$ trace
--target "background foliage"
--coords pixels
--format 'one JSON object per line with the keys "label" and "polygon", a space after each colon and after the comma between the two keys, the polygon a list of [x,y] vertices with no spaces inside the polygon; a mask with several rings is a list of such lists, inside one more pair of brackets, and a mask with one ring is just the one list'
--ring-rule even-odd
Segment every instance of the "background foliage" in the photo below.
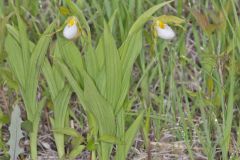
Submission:
{"label": "background foliage", "polygon": [[[239,159],[240,136],[239,117],[239,46],[240,35],[239,24],[239,0],[203,0],[199,1],[187,0],[167,2],[163,0],[67,0],[48,0],[34,1],[28,0],[20,1],[2,0],[0,4],[0,98],[1,105],[0,116],[0,124],[2,132],[0,143],[1,159],[9,159],[7,143],[11,134],[11,126],[15,125],[10,117],[14,114],[12,106],[20,105],[24,135],[19,144],[25,150],[20,154],[19,159],[40,158],[56,158],[71,159],[77,158],[108,159],[112,158],[119,159],[151,159],[176,159],[180,157],[184,159]],[[163,15],[173,15],[186,20],[182,27],[173,27],[178,36],[172,41],[155,39],[151,31],[152,18]],[[83,30],[80,37],[72,41],[64,39],[62,35],[65,20],[72,15],[77,17]]]}

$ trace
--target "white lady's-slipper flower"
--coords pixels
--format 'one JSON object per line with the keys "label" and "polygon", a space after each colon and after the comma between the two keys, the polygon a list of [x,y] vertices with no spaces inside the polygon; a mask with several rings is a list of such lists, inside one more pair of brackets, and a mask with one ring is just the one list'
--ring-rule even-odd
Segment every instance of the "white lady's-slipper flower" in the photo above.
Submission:
{"label": "white lady's-slipper flower", "polygon": [[68,39],[72,39],[76,37],[78,35],[79,31],[78,24],[77,24],[78,22],[76,17],[70,17],[67,21],[67,25],[65,27],[63,31],[63,36]]}
{"label": "white lady's-slipper flower", "polygon": [[175,37],[175,33],[171,28],[171,27],[161,21],[157,21],[155,27],[158,37],[163,38],[161,39],[169,40],[174,38]]}

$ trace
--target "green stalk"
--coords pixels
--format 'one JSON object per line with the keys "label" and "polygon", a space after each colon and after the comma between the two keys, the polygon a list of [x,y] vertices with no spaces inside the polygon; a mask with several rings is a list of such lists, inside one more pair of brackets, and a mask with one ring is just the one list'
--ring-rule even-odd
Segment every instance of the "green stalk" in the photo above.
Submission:
{"label": "green stalk", "polygon": [[34,127],[32,132],[31,132],[29,136],[30,136],[30,143],[31,155],[31,159],[33,160],[37,160],[37,140],[38,126],[36,127]]}
{"label": "green stalk", "polygon": [[[60,158],[62,158],[63,157],[65,153],[64,148],[64,135],[59,133],[54,132],[53,134],[57,150],[58,156]],[[56,129],[64,128],[64,126],[62,127],[56,127],[55,123],[56,119],[54,119],[50,118],[51,126],[52,124],[53,128],[58,128]]]}
{"label": "green stalk", "polygon": [[33,122],[33,126],[32,131],[29,135],[30,139],[30,143],[31,157],[32,160],[37,160],[37,142],[38,126],[40,121],[40,117],[36,117],[34,121]]}
{"label": "green stalk", "polygon": [[41,117],[41,112],[45,104],[46,100],[46,98],[43,98],[36,106],[35,112],[33,117],[34,119],[29,118],[33,123],[33,129],[31,133],[29,134],[30,138],[30,142],[31,156],[32,160],[37,160],[37,139],[38,129]]}
{"label": "green stalk", "polygon": [[228,101],[227,108],[226,118],[225,123],[223,129],[224,130],[223,137],[223,159],[228,159],[229,146],[231,137],[231,133],[233,117],[234,98],[234,94],[235,80],[235,56],[234,51],[233,51],[231,59],[230,72],[229,77],[230,75],[230,85]]}
{"label": "green stalk", "polygon": [[64,148],[64,136],[65,135],[56,133],[54,134],[55,142],[57,142],[56,145],[59,158],[63,157],[65,153]]}

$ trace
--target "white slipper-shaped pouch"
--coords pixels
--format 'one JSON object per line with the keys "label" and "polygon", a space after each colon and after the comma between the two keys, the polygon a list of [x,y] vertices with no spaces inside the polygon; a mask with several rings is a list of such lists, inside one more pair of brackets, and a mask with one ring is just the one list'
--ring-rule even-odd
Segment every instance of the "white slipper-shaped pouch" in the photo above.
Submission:
{"label": "white slipper-shaped pouch", "polygon": [[65,38],[70,40],[75,38],[78,34],[79,30],[77,24],[78,21],[77,21],[76,17],[70,17],[67,21],[67,25],[65,27],[63,31],[63,35]]}
{"label": "white slipper-shaped pouch", "polygon": [[162,23],[164,22],[158,21],[155,26],[156,31],[158,36],[159,37],[166,40],[170,40],[174,38],[175,37],[175,33],[172,29],[171,27],[166,24]]}

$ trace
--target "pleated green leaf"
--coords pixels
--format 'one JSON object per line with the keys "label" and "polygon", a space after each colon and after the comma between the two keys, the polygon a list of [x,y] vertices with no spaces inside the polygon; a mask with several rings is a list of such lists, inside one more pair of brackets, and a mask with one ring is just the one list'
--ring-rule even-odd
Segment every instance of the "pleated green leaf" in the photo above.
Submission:
{"label": "pleated green leaf", "polygon": [[75,44],[71,41],[69,41],[60,37],[59,37],[57,42],[57,46],[55,46],[59,48],[59,51],[63,61],[65,62],[73,74],[77,81],[83,83],[82,72],[84,68],[81,54],[79,50]]}
{"label": "pleated green leaf", "polygon": [[[11,34],[18,43],[20,42],[20,38],[19,31],[15,28],[12,26],[8,24],[6,26],[9,34]],[[32,41],[28,40],[29,45],[28,43],[29,49],[31,51],[32,53],[32,51],[35,46],[35,45]]]}
{"label": "pleated green leaf", "polygon": [[[57,81],[61,81],[65,80],[60,78],[56,79],[55,80],[54,67],[53,69],[47,59],[45,59],[44,64],[42,68],[43,74],[44,74],[44,78],[46,79],[50,94],[53,99],[55,99],[56,95],[57,96],[59,89],[56,83]],[[60,88],[61,90],[61,87]]]}
{"label": "pleated green leaf", "polygon": [[121,74],[122,76],[120,65],[120,59],[117,48],[115,42],[115,41],[111,33],[107,24],[105,22],[103,38],[104,52],[105,67],[106,79],[106,98],[113,106],[115,110],[117,104],[120,92],[121,84]]}
{"label": "pleated green leaf", "polygon": [[[68,104],[70,99],[71,93],[71,91],[68,85],[66,85],[63,89],[59,91],[59,93],[55,99],[53,100],[54,104],[54,128],[64,128],[66,116],[67,116]],[[55,142],[56,144],[59,157],[61,157],[65,154],[64,149],[64,134],[54,133]]]}
{"label": "pleated green leaf", "polygon": [[26,107],[31,108],[32,108],[33,112],[33,114],[36,107],[36,97],[38,82],[38,77],[46,55],[49,44],[51,40],[51,36],[50,34],[53,30],[55,26],[55,23],[52,23],[46,30],[40,38],[35,47],[33,50],[30,61],[30,63],[28,66],[26,81],[26,85],[24,88],[24,92],[25,92],[24,96],[25,102]]}
{"label": "pleated green leaf", "polygon": [[119,53],[121,56],[121,61],[122,71],[121,69],[122,75],[122,80],[121,93],[117,106],[116,112],[118,112],[122,105],[127,94],[129,89],[130,81],[132,70],[133,65],[136,59],[140,53],[142,48],[142,31],[140,31],[133,36],[129,36],[119,49]]}
{"label": "pleated green leaf", "polygon": [[23,87],[25,85],[25,81],[26,77],[23,75],[25,75],[23,62],[21,49],[18,43],[13,37],[12,35],[8,34],[5,41],[5,47],[7,54],[8,52],[8,57],[7,59],[10,65],[11,69],[13,72],[16,79],[21,87]]}
{"label": "pleated green leaf", "polygon": [[134,138],[135,138],[141,124],[143,120],[144,112],[141,112],[136,119],[128,129],[126,132],[125,137],[125,142],[126,144],[124,148],[125,148],[125,157],[126,157],[131,146],[134,140]]}
{"label": "pleated green leaf", "polygon": [[79,145],[71,151],[69,155],[70,160],[71,159],[75,159],[78,155],[82,154],[81,153],[85,148],[85,146],[83,145]]}
{"label": "pleated green leaf", "polygon": [[15,76],[17,80],[21,93],[27,113],[27,117],[29,121],[33,124],[33,130],[29,134],[31,141],[30,140],[31,152],[31,159],[37,159],[37,139],[38,127],[41,115],[41,112],[46,100],[44,97],[39,103],[36,97],[37,95],[37,90],[40,71],[45,58],[47,52],[48,46],[51,40],[53,29],[56,27],[54,22],[50,25],[39,39],[39,40],[35,46],[28,38],[26,31],[26,26],[17,11],[18,30],[8,25],[9,34],[6,40],[5,46],[8,56],[8,61]]}
{"label": "pleated green leaf", "polygon": [[18,25],[19,33],[20,45],[22,50],[22,54],[25,71],[25,73],[28,66],[29,62],[28,64],[30,58],[29,43],[28,39],[26,26],[22,19],[21,18],[19,14],[17,14]]}
{"label": "pleated green leaf", "polygon": [[[114,137],[116,130],[115,117],[113,113],[113,109],[111,105],[105,100],[103,96],[100,95],[94,83],[90,77],[87,74],[83,77],[85,77],[84,82],[84,94],[85,104],[93,115],[99,127],[99,132],[100,136],[105,135],[113,135]],[[103,142],[101,144],[101,159],[108,159],[110,155],[112,147],[112,144],[111,144]]]}
{"label": "pleated green leaf", "polygon": [[[62,74],[64,74],[73,90],[77,95],[79,99],[81,102],[82,103],[84,102],[83,97],[84,97],[83,94],[83,89],[78,85],[80,85],[75,79],[68,67],[62,62],[61,61],[57,61],[57,65],[61,68]],[[86,109],[85,106],[86,105],[83,105],[84,109]]]}

